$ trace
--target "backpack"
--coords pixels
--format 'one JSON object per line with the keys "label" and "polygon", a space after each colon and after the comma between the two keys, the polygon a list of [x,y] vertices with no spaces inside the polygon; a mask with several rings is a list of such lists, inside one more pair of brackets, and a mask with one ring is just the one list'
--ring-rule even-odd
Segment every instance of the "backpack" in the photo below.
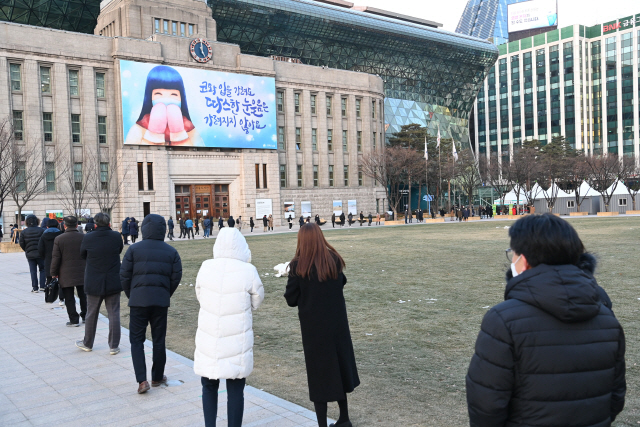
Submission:
{"label": "backpack", "polygon": [[55,278],[45,286],[45,302],[48,303],[53,303],[58,298],[59,292],[59,285],[58,280],[59,279]]}

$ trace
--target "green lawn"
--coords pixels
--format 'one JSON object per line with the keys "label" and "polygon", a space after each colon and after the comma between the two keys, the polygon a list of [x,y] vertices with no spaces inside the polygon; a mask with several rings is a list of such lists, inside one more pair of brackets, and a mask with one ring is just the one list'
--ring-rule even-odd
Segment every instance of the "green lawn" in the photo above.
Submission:
{"label": "green lawn", "polygon": [[[458,223],[403,227],[357,227],[326,233],[327,240],[345,257],[348,282],[345,292],[353,340],[362,384],[350,397],[350,411],[355,426],[468,426],[464,379],[482,317],[488,308],[503,300],[504,274],[508,266],[504,253],[509,244],[505,221],[476,223]],[[274,278],[273,265],[292,259],[296,243],[296,233],[264,236],[260,234],[247,238],[265,287],[265,300],[260,310],[254,313],[255,351],[255,370],[248,380],[249,384],[311,409],[308,393],[297,312],[287,306],[283,297],[287,278]],[[640,299],[638,259],[640,236],[640,217],[609,219],[571,219],[588,249],[599,257],[598,281],[610,295],[627,337],[627,405],[614,426],[640,425],[640,407],[638,369],[640,346],[637,339],[640,326]],[[169,314],[168,348],[192,359],[199,307],[193,286],[201,262],[212,256],[213,239],[172,243],[182,255],[184,272],[182,284],[174,296]],[[127,310],[123,300],[123,325],[128,325]],[[338,417],[335,406],[329,416]]]}

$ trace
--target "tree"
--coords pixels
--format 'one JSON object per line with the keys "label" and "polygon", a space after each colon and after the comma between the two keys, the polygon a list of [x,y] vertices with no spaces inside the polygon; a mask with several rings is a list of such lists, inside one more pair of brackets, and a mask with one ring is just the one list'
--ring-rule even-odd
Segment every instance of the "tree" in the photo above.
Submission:
{"label": "tree", "polygon": [[46,190],[44,183],[46,171],[46,163],[50,161],[55,164],[58,156],[54,147],[45,147],[44,153],[40,141],[30,143],[15,145],[12,154],[12,163],[16,169],[15,176],[13,183],[10,187],[10,194],[17,208],[17,219],[19,225],[22,217],[22,211],[26,204],[45,192]]}
{"label": "tree", "polygon": [[632,199],[632,210],[636,210],[636,198],[639,191],[640,193],[640,168],[638,168],[633,157],[625,157],[624,160],[626,164],[626,169],[628,173],[627,177],[623,180]]}
{"label": "tree", "polygon": [[476,189],[481,183],[480,176],[477,163],[476,162],[474,154],[468,149],[460,151],[459,158],[456,167],[456,179],[468,197],[469,204],[472,204],[473,198],[473,194]]}
{"label": "tree", "polygon": [[96,172],[94,175],[96,182],[88,187],[88,191],[91,198],[98,204],[100,211],[110,215],[122,196],[128,172],[125,167],[122,179],[119,179],[117,173],[118,169],[121,164],[121,156],[114,150],[104,159],[98,159],[97,156],[90,156],[90,163],[96,165]]}
{"label": "tree", "polygon": [[481,180],[487,184],[497,192],[501,205],[505,205],[505,198],[511,188],[510,184],[507,180],[508,173],[504,169],[503,163],[498,159],[497,154],[490,159],[488,159],[484,156],[480,156],[479,164],[479,168]]}
{"label": "tree", "polygon": [[15,160],[15,135],[12,123],[7,117],[0,122],[0,218],[2,218],[5,200],[11,196],[13,187],[15,186],[16,175],[18,170]]}
{"label": "tree", "polygon": [[588,191],[583,194],[582,191],[582,184],[586,179],[589,172],[585,157],[582,151],[577,151],[575,150],[567,155],[566,169],[558,181],[558,184],[561,189],[569,194],[573,193],[577,212],[581,212],[581,206],[588,194]]}
{"label": "tree", "polygon": [[552,213],[559,193],[559,183],[566,171],[569,164],[569,159],[572,158],[574,150],[566,143],[564,136],[559,136],[552,139],[551,143],[540,147],[539,151],[541,155],[540,167],[538,184],[541,189],[550,213]]}
{"label": "tree", "polygon": [[504,169],[507,173],[507,180],[511,185],[512,189],[516,195],[517,206],[520,202],[520,194],[524,195],[528,205],[532,205],[537,195],[536,184],[541,169],[539,162],[539,149],[540,145],[537,140],[523,142],[522,146],[514,146],[514,151],[511,162],[506,165],[503,164]]}
{"label": "tree", "polygon": [[63,209],[70,214],[78,217],[82,216],[88,205],[93,199],[93,195],[96,190],[97,182],[95,162],[88,156],[89,161],[83,162],[75,162],[69,157],[65,160],[59,163],[60,169],[60,178],[61,187],[58,192],[58,199],[62,205]]}
{"label": "tree", "polygon": [[595,155],[586,158],[587,170],[588,170],[587,181],[592,188],[601,194],[605,207],[605,212],[609,212],[609,204],[614,192],[617,187],[618,181],[623,170],[623,161],[615,154],[609,153],[606,155]]}

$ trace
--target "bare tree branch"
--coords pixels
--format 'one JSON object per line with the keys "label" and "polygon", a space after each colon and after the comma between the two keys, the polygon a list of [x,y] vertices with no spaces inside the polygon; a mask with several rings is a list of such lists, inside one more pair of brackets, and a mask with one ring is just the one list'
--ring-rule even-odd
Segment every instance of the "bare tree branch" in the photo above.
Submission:
{"label": "bare tree branch", "polygon": [[13,126],[11,121],[8,117],[0,120],[0,218],[2,218],[5,200],[11,196],[12,190],[15,185],[15,180],[18,169],[15,160],[15,135]]}

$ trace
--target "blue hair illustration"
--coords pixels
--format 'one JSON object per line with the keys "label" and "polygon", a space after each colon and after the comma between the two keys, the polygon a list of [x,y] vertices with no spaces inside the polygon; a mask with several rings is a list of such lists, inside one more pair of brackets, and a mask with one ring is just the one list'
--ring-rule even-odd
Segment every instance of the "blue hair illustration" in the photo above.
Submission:
{"label": "blue hair illustration", "polygon": [[152,97],[153,91],[157,89],[176,90],[180,91],[181,101],[181,105],[182,115],[191,121],[188,110],[188,106],[183,81],[181,76],[176,70],[171,67],[163,65],[160,65],[153,68],[148,74],[145,89],[144,100],[138,121],[142,120],[146,114],[150,114],[152,107]]}

